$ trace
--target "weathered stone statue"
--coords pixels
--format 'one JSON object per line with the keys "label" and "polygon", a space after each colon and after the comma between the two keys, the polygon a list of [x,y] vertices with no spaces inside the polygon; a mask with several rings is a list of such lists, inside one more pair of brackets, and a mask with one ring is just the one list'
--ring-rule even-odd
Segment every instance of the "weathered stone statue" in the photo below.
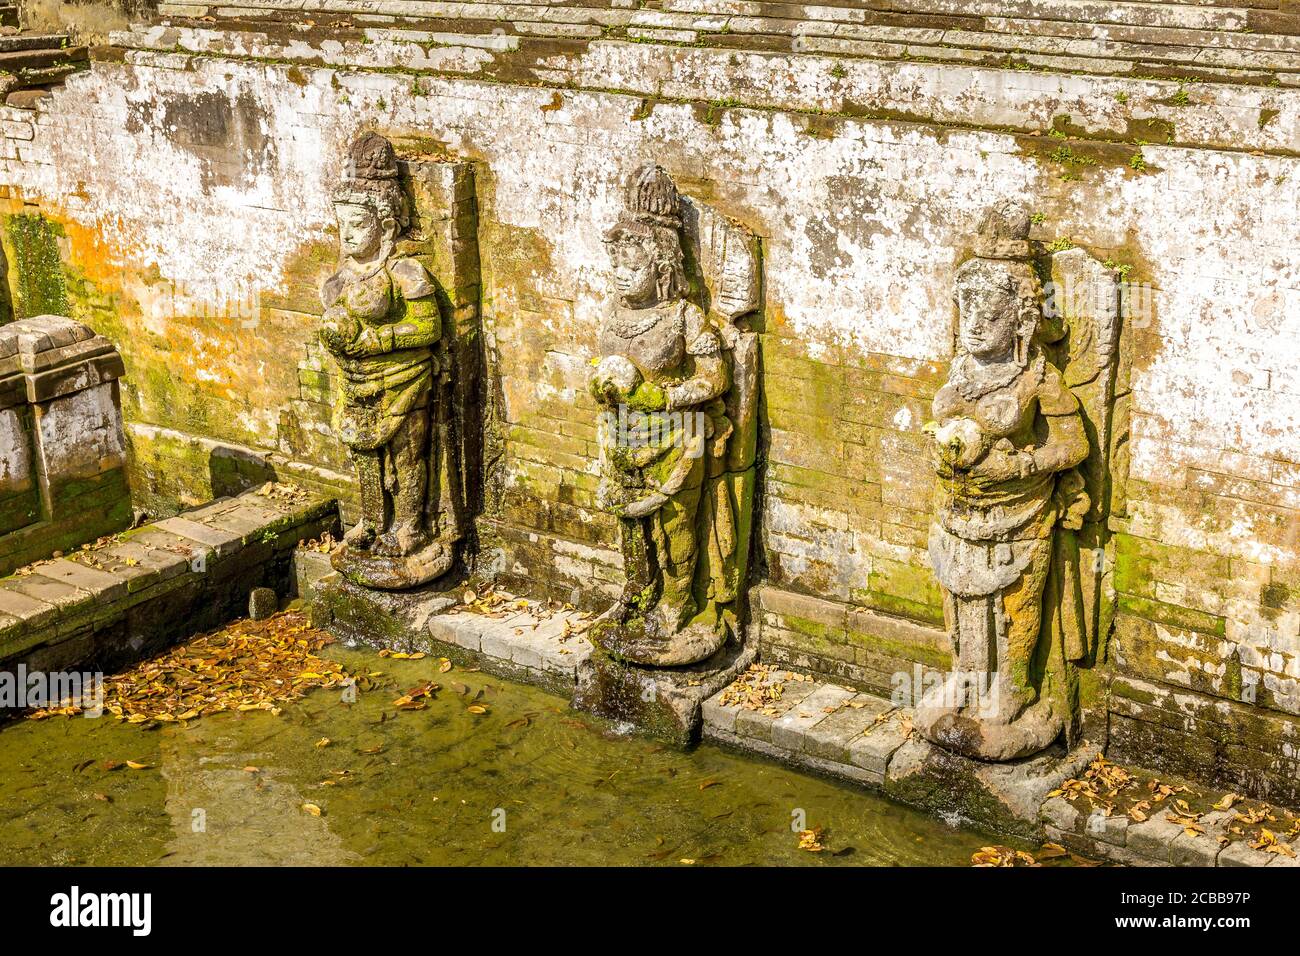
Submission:
{"label": "weathered stone statue", "polygon": [[[604,238],[613,264],[615,293],[599,335],[600,360],[590,380],[590,390],[602,408],[604,444],[600,504],[620,519],[626,586],[620,601],[591,628],[591,636],[602,648],[636,664],[662,667],[691,664],[709,658],[723,647],[735,626],[735,609],[747,558],[757,374],[757,337],[734,320],[758,307],[756,239],[742,227],[680,197],[674,183],[661,168],[649,164],[636,171],[628,186],[626,212]],[[689,236],[699,283],[693,294],[682,236]]]}
{"label": "weathered stone statue", "polygon": [[365,134],[350,147],[347,167],[334,197],[341,251],[341,268],[323,285],[321,341],[339,364],[342,398],[336,409],[336,426],[355,463],[360,495],[360,516],[332,557],[335,568],[359,585],[400,590],[429,582],[446,572],[454,561],[451,539],[430,532],[436,525],[437,499],[430,495],[431,461],[437,460],[439,434],[431,425],[431,403],[441,369],[436,347],[443,332],[435,282],[421,261],[398,253],[398,241],[409,225],[409,211],[392,145],[378,134]]}
{"label": "weathered stone statue", "polygon": [[1071,531],[1079,528],[1091,505],[1077,467],[1088,458],[1090,447],[1079,403],[1043,343],[1043,291],[1028,252],[1028,214],[1005,207],[987,217],[977,256],[958,268],[956,294],[959,322],[957,353],[947,382],[932,402],[938,491],[929,551],[945,600],[945,613],[954,651],[954,670],[944,684],[925,696],[914,722],[927,739],[958,752],[985,760],[1008,760],[1036,753],[1056,740],[1072,717],[1070,662],[1084,657],[1078,621],[1062,622],[1077,593],[1077,549]]}

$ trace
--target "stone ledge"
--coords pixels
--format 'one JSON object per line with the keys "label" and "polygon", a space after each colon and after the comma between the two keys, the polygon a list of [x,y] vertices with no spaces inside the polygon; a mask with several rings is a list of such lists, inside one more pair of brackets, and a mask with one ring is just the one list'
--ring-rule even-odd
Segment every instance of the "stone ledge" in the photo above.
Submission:
{"label": "stone ledge", "polygon": [[[1294,154],[1296,148],[1288,132],[1296,109],[1285,87],[1300,85],[1300,72],[1277,72],[1201,66],[1197,74],[1216,81],[1213,96],[1196,96],[1183,105],[1170,105],[1184,88],[1177,79],[1164,79],[1128,60],[1024,55],[1015,69],[1006,50],[971,51],[935,45],[919,58],[911,47],[877,43],[881,50],[818,52],[802,37],[788,49],[768,50],[609,38],[587,39],[521,38],[530,43],[571,44],[572,50],[551,69],[536,69],[537,51],[526,49],[498,51],[468,44],[426,47],[398,31],[371,39],[372,31],[358,31],[355,37],[335,38],[324,32],[285,42],[251,22],[210,27],[198,21],[140,28],[112,35],[129,63],[177,69],[194,68],[194,58],[252,59],[298,65],[299,70],[344,69],[360,85],[364,71],[392,69],[450,77],[527,69],[548,85],[682,102],[725,103],[732,107],[814,113],[856,123],[865,120],[918,122],[976,130],[1045,135],[1065,103],[1082,136],[1123,145],[1129,138],[1130,111],[1116,107],[1117,92],[1170,127],[1167,145]],[[928,115],[918,114],[914,93],[917,82],[945,89],[999,89],[997,101],[936,97],[926,103]],[[845,103],[872,103],[872,108],[844,114]],[[456,24],[482,23],[489,33],[495,22],[461,18]],[[807,81],[791,84],[780,78],[792,75]],[[731,79],[717,82],[700,80],[714,75]],[[610,77],[618,77],[619,87],[611,90]],[[1281,87],[1267,85],[1274,75]]]}
{"label": "stone ledge", "polygon": [[23,663],[32,671],[94,666],[108,670],[144,656],[198,630],[223,624],[246,609],[249,590],[266,585],[288,595],[290,556],[299,539],[315,537],[338,524],[335,502],[309,496],[291,500],[262,494],[261,490],[208,504],[193,511],[108,538],[63,558],[41,562],[0,581],[0,666],[7,668]]}
{"label": "stone ledge", "polygon": [[509,597],[495,617],[456,608],[460,590],[443,591],[433,587],[407,592],[380,592],[359,587],[331,572],[308,584],[314,623],[326,627],[348,642],[446,657],[460,665],[476,667],[494,675],[538,686],[571,699],[594,651],[590,642],[578,632],[586,620],[576,611],[552,611],[543,603]]}

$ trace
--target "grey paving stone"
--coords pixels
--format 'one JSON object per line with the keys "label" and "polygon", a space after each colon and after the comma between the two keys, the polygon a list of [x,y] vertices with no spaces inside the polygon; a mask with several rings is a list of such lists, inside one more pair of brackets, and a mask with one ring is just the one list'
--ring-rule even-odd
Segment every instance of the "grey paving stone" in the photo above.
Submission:
{"label": "grey paving stone", "polygon": [[877,716],[887,711],[890,706],[888,702],[873,695],[858,693],[843,702],[837,710],[811,728],[805,741],[804,749],[807,753],[835,763],[853,766],[848,757],[848,746],[851,741],[861,736],[867,727],[874,723]]}
{"label": "grey paving stone", "polygon": [[1139,855],[1149,859],[1164,862],[1171,862],[1170,848],[1175,840],[1183,834],[1183,826],[1167,820],[1163,811],[1143,822],[1130,824],[1127,830],[1126,847]]}
{"label": "grey paving stone", "polygon": [[1040,809],[1040,818],[1045,824],[1049,824],[1065,832],[1077,833],[1083,828],[1086,815],[1080,812],[1079,808],[1063,797],[1059,796],[1047,799]]}
{"label": "grey paving stone", "polygon": [[178,535],[215,550],[218,557],[225,557],[240,551],[243,546],[243,535],[224,528],[214,527],[179,515],[156,522],[151,527]]}
{"label": "grey paving stone", "polygon": [[814,682],[790,681],[784,683],[781,700],[773,702],[770,708],[774,713],[768,714],[761,711],[742,708],[737,715],[734,732],[741,738],[750,738],[770,742],[773,722],[812,693],[817,686]]}
{"label": "grey paving stone", "polygon": [[57,559],[41,565],[40,572],[43,576],[92,593],[98,602],[111,602],[127,594],[127,581],[124,577],[77,562],[66,559]]}
{"label": "grey paving stone", "polygon": [[886,719],[872,725],[860,736],[849,742],[847,752],[850,764],[884,775],[887,770],[889,760],[897,749],[907,740],[910,733],[910,713],[902,710],[891,711]]}
{"label": "grey paving stone", "polygon": [[1273,855],[1249,846],[1249,840],[1239,839],[1222,849],[1217,856],[1216,865],[1226,867],[1266,866],[1271,864]]}
{"label": "grey paving stone", "polygon": [[726,690],[724,690],[706,700],[702,705],[702,719],[706,728],[710,727],[720,731],[731,733],[735,732],[737,716],[741,708],[739,704],[722,704],[721,699]]}
{"label": "grey paving stone", "polygon": [[34,598],[11,586],[13,578],[0,581],[0,612],[21,620],[28,629],[40,628],[54,623],[59,613],[58,608],[47,602]]}
{"label": "grey paving stone", "polygon": [[51,579],[39,573],[11,577],[6,583],[12,589],[57,608],[61,615],[92,600],[94,595],[71,584]]}
{"label": "grey paving stone", "polygon": [[856,695],[854,691],[834,684],[820,684],[806,697],[773,722],[770,740],[776,746],[796,752],[802,752],[814,727],[824,720],[842,704]]}
{"label": "grey paving stone", "polygon": [[174,552],[151,548],[144,543],[132,540],[116,542],[102,549],[76,556],[77,563],[94,560],[98,563],[94,566],[126,581],[128,593],[140,591],[160,581],[168,580],[188,571],[190,566],[189,558]]}

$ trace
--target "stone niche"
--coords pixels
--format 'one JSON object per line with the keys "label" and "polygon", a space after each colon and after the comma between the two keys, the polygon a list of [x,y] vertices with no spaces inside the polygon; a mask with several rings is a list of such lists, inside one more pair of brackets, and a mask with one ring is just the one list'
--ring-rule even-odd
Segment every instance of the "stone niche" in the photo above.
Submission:
{"label": "stone niche", "polygon": [[121,356],[110,341],[77,322],[59,316],[37,316],[0,326],[0,574],[129,526],[132,514],[126,471],[126,458],[118,379],[125,373]]}

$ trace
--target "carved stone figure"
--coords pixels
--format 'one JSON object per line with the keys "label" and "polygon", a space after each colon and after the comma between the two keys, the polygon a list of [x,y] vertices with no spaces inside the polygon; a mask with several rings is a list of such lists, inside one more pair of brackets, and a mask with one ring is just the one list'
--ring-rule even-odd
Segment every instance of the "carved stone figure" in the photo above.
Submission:
{"label": "carved stone figure", "polygon": [[435,281],[420,260],[400,254],[397,243],[411,222],[393,146],[374,133],[361,136],[349,149],[348,166],[334,196],[342,263],[321,290],[324,313],[319,337],[339,366],[342,398],[336,409],[336,427],[355,464],[360,496],[360,516],[332,557],[334,567],[356,583],[376,588],[403,589],[426,583],[447,572],[454,560],[452,536],[437,533],[437,497],[430,494],[431,462],[439,461],[439,431],[430,425],[436,417],[431,408],[442,371],[436,347],[443,333]]}
{"label": "carved stone figure", "polygon": [[[600,360],[590,379],[590,389],[603,411],[603,469],[599,495],[600,505],[620,518],[626,584],[622,597],[591,629],[592,640],[624,659],[647,666],[677,666],[703,661],[721,649],[736,626],[736,607],[748,554],[749,512],[752,495],[757,374],[757,336],[736,321],[758,307],[757,241],[745,228],[683,198],[664,170],[649,164],[637,170],[629,183],[626,212],[604,238],[614,267],[615,295],[599,334]],[[696,271],[696,288],[688,276],[688,265]],[[693,254],[687,263],[684,235]]]}
{"label": "carved stone figure", "polygon": [[1002,207],[985,219],[978,254],[958,269],[956,295],[959,320],[957,351],[948,380],[932,402],[938,492],[929,553],[945,598],[945,613],[954,651],[954,670],[945,683],[925,696],[915,715],[916,726],[927,738],[950,749],[986,760],[1007,760],[1036,753],[1055,741],[1073,718],[1071,662],[1085,657],[1079,620],[1064,621],[1078,589],[1077,548],[1072,535],[1091,509],[1078,467],[1088,459],[1090,444],[1079,402],[1044,343],[1043,289],[1029,256],[1027,213]]}

